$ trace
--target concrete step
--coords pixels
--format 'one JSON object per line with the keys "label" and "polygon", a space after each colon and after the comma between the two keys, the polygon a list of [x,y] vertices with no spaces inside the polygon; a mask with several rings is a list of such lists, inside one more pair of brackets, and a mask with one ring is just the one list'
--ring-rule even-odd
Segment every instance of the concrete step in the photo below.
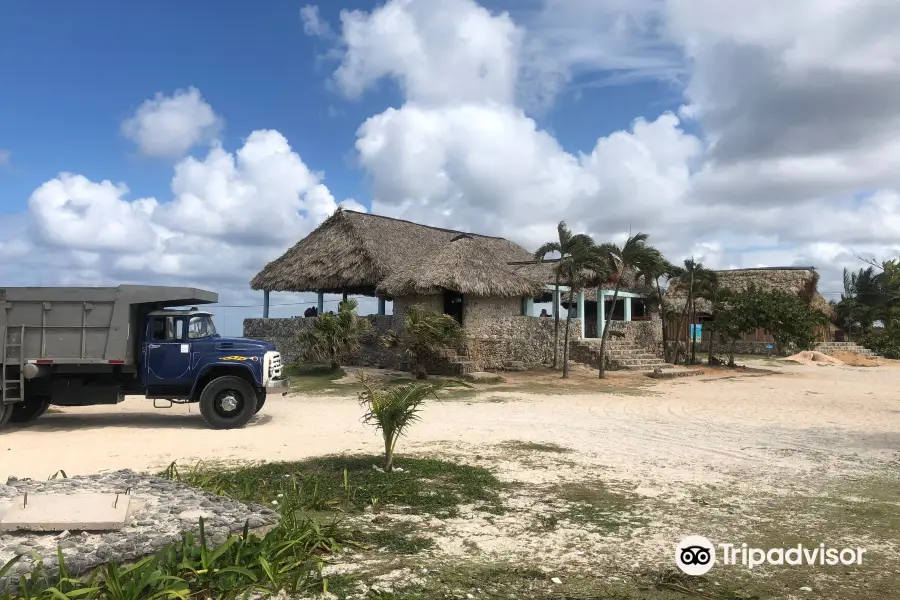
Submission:
{"label": "concrete step", "polygon": [[649,365],[651,366],[659,364],[664,364],[662,360],[658,358],[650,358],[648,359],[630,359],[618,360],[614,361],[621,365],[628,366],[636,366]]}
{"label": "concrete step", "polygon": [[658,363],[646,365],[628,366],[621,366],[620,370],[637,371],[652,371],[656,368],[665,369],[670,369],[675,367],[669,363],[660,362]]}

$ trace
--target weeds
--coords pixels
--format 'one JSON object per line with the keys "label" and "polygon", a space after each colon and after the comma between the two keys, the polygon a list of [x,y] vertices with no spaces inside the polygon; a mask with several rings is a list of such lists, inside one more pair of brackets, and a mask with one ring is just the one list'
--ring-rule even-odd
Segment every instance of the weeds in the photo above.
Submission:
{"label": "weeds", "polygon": [[299,462],[256,464],[229,469],[200,462],[190,469],[182,471],[174,462],[160,476],[248,503],[271,504],[273,500],[280,502],[279,494],[294,497],[299,509],[359,513],[367,508],[396,507],[412,513],[425,513],[446,516],[453,514],[459,504],[474,504],[481,510],[498,513],[503,509],[498,493],[501,483],[486,469],[431,459],[399,458],[403,472],[384,473],[372,468],[382,462],[382,457],[360,455],[341,457],[322,457]]}
{"label": "weeds", "polygon": [[111,561],[96,569],[86,577],[77,580],[69,575],[62,552],[58,551],[59,573],[50,573],[37,556],[32,571],[11,585],[13,568],[23,557],[17,556],[0,568],[0,588],[5,584],[7,588],[0,596],[0,600],[66,600],[70,599],[153,600],[196,597],[209,598],[234,598],[253,591],[275,594],[283,590],[295,594],[327,589],[327,580],[321,576],[322,566],[330,554],[341,550],[336,524],[325,528],[311,520],[296,518],[294,506],[290,505],[282,512],[282,521],[262,537],[251,534],[246,523],[240,536],[229,536],[221,545],[211,547],[206,536],[204,521],[200,520],[198,538],[188,531],[179,542],[131,565],[121,566]]}

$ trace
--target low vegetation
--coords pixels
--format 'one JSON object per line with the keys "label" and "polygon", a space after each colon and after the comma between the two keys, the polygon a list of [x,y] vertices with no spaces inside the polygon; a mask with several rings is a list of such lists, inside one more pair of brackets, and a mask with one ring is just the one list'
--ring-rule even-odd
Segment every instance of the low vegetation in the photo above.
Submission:
{"label": "low vegetation", "polygon": [[426,367],[426,358],[447,349],[460,349],[465,341],[464,331],[460,325],[452,316],[434,311],[427,310],[420,306],[415,305],[408,308],[402,331],[398,334],[390,330],[383,339],[383,343],[387,348],[400,347],[406,355],[411,373],[418,379],[426,379],[428,375]]}
{"label": "low vegetation", "polygon": [[778,290],[768,290],[752,286],[745,290],[732,293],[721,292],[715,296],[714,312],[717,317],[709,324],[712,331],[725,337],[730,366],[734,364],[734,343],[745,334],[760,328],[775,339],[775,354],[784,354],[788,351],[804,350],[812,347],[815,343],[815,332],[819,328],[828,324],[828,317],[819,311],[807,305],[803,299],[794,294]]}
{"label": "low vegetation", "polygon": [[341,549],[340,535],[334,526],[323,527],[314,521],[298,515],[289,500],[283,504],[280,523],[261,536],[251,534],[245,524],[242,534],[229,536],[221,545],[210,545],[201,518],[198,537],[186,532],[181,540],[133,564],[121,565],[111,561],[84,577],[74,577],[68,573],[62,551],[58,551],[59,570],[51,573],[37,557],[30,573],[14,580],[11,573],[23,556],[17,556],[0,568],[0,582],[7,583],[7,588],[0,596],[0,600],[132,599],[136,600],[166,598],[234,598],[243,593],[256,592],[275,594],[282,590],[295,594],[327,589],[327,579],[321,576],[321,569],[328,556]]}
{"label": "low vegetation", "polygon": [[291,497],[296,508],[310,511],[352,514],[371,508],[399,507],[405,512],[443,516],[455,513],[459,504],[473,504],[491,512],[502,509],[499,494],[501,483],[486,469],[439,460],[407,457],[398,460],[403,469],[388,473],[373,468],[383,463],[383,457],[368,455],[321,457],[298,462],[263,463],[230,468],[219,465],[199,463],[188,469],[181,469],[174,463],[163,473],[164,477],[244,502],[265,504],[280,503],[284,497]]}
{"label": "low vegetation", "polygon": [[357,301],[353,299],[347,299],[342,301],[336,314],[325,313],[315,318],[313,330],[301,332],[299,340],[304,351],[304,359],[315,362],[327,362],[332,372],[338,372],[340,368],[339,360],[358,351],[361,345],[361,338],[372,331],[371,324],[357,314]]}
{"label": "low vegetation", "polygon": [[364,375],[360,379],[364,391],[359,394],[360,400],[366,411],[363,417],[364,423],[372,425],[382,434],[384,445],[384,471],[389,474],[393,469],[393,457],[396,445],[399,439],[412,424],[419,419],[420,405],[430,396],[437,398],[436,392],[441,388],[454,385],[466,385],[461,382],[449,381],[442,381],[430,383],[416,382],[391,385],[381,389],[371,384]]}

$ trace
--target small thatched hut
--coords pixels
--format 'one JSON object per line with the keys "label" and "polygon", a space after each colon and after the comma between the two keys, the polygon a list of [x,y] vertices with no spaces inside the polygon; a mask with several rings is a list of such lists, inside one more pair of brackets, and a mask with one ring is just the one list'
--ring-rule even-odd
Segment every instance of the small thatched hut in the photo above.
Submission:
{"label": "small thatched hut", "polygon": [[[779,290],[800,296],[812,307],[830,316],[833,310],[828,302],[818,291],[819,274],[813,266],[800,266],[796,267],[765,267],[734,269],[715,271],[719,284],[726,289],[733,291],[742,291],[753,285],[761,289],[772,289]],[[742,350],[749,352],[757,352],[772,345],[775,341],[761,329],[744,336]],[[687,289],[674,285],[669,288],[667,299],[667,309],[681,313],[687,301]],[[705,299],[699,297],[695,302],[700,325],[714,317],[712,303]],[[667,324],[668,339],[675,339],[679,324],[672,320]],[[710,331],[702,330],[700,336],[701,342],[709,342]],[[823,329],[818,335],[822,340],[827,339],[830,332]],[[686,330],[682,332],[681,339],[687,339],[689,334]]]}

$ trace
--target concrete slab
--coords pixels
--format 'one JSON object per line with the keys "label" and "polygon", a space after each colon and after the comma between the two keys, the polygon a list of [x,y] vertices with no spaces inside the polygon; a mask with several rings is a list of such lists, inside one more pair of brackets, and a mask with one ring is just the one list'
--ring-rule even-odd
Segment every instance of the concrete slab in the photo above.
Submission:
{"label": "concrete slab", "polygon": [[115,531],[123,528],[127,517],[131,499],[131,495],[110,493],[80,493],[78,494],[28,494],[15,498],[0,520],[0,531],[43,531],[50,532],[70,530],[95,531]]}

